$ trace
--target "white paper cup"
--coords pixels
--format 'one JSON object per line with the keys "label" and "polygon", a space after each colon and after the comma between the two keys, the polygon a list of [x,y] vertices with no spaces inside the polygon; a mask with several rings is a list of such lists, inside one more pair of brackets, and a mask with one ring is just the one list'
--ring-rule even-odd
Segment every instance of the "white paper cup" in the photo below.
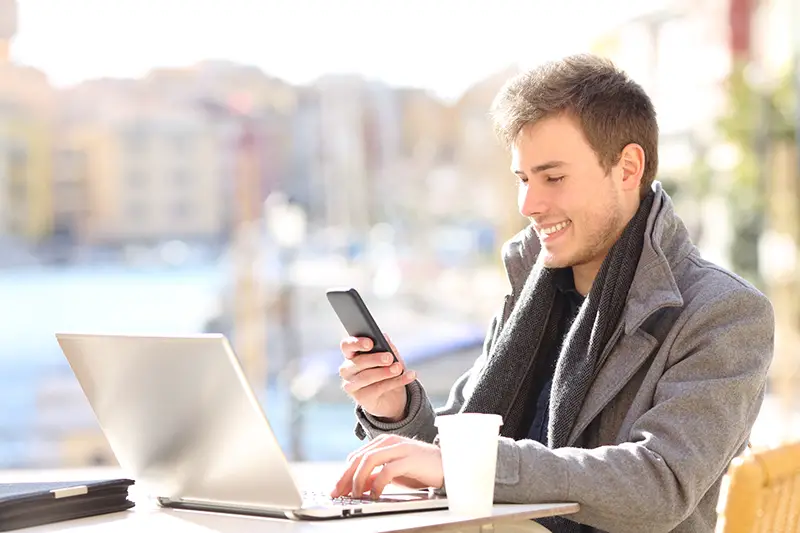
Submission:
{"label": "white paper cup", "polygon": [[479,516],[486,516],[492,513],[499,432],[503,417],[493,414],[463,413],[461,414],[437,416],[435,422],[439,432],[446,492],[450,511],[460,514]]}

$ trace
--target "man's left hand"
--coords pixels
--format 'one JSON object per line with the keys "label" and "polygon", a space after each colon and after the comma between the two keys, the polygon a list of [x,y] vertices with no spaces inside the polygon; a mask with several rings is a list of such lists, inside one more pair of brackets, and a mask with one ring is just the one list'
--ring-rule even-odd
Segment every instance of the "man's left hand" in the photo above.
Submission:
{"label": "man's left hand", "polygon": [[[350,455],[348,459],[348,467],[331,493],[332,497],[348,496],[360,497],[368,491],[373,499],[379,497],[387,485],[391,483],[413,489],[418,489],[430,487],[441,488],[444,483],[443,467],[440,448],[432,444],[389,434],[378,437]],[[382,467],[378,472],[374,472],[378,467]]]}

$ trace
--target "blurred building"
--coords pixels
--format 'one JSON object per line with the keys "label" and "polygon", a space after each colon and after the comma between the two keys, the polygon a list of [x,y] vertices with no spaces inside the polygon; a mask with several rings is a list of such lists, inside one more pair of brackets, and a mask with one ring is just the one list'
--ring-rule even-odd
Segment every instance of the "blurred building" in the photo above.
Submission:
{"label": "blurred building", "polygon": [[394,183],[393,197],[398,206],[402,219],[413,239],[428,239],[441,209],[455,202],[436,193],[437,176],[441,176],[441,169],[451,169],[454,165],[456,134],[455,112],[451,107],[428,91],[420,89],[399,89],[402,118],[398,128],[401,134],[399,172],[403,176]]}
{"label": "blurred building", "polygon": [[[295,102],[294,89],[285,83],[270,78],[257,69],[228,62],[204,62],[188,68],[155,69],[140,80],[106,79],[89,81],[64,92],[61,101],[62,114],[70,125],[69,142],[87,158],[89,216],[85,232],[89,242],[99,244],[147,243],[171,239],[214,240],[229,235],[241,208],[236,201],[243,196],[259,206],[271,190],[280,188],[286,178],[290,148],[288,125]],[[256,188],[244,195],[234,195],[239,179],[239,163],[243,123],[235,117],[235,113],[246,113],[255,136],[254,152],[258,159]]]}
{"label": "blurred building", "polygon": [[368,203],[370,207],[370,217],[373,225],[380,222],[400,222],[400,210],[394,198],[398,183],[405,178],[400,167],[402,107],[397,90],[383,83],[373,82],[366,86],[361,130],[363,134],[364,142],[365,167],[368,179]]}
{"label": "blurred building", "polygon": [[406,178],[400,160],[402,140],[403,106],[397,90],[382,83],[355,76],[331,75],[319,79],[305,92],[303,113],[298,116],[298,135],[315,134],[316,139],[296,138],[296,142],[309,148],[296,153],[305,153],[315,160],[314,168],[315,174],[308,185],[314,198],[313,204],[321,208],[325,226],[336,229],[348,238],[365,234],[378,222],[397,221],[400,212],[398,192]]}
{"label": "blurred building", "polygon": [[105,238],[97,228],[109,219],[112,206],[108,201],[108,188],[111,184],[105,176],[112,168],[114,140],[107,125],[131,115],[135,110],[139,101],[140,86],[134,79],[113,79],[108,78],[86,81],[75,86],[60,90],[57,95],[57,119],[52,178],[55,201],[53,208],[54,229],[53,234],[55,245],[66,250],[71,246],[81,246],[105,243]]}
{"label": "blurred building", "polygon": [[10,45],[16,29],[16,2],[5,0],[0,3],[0,232],[22,237],[37,242],[49,235],[52,229],[52,190],[51,186],[53,129],[54,93],[45,75],[36,69],[15,64],[10,61]]}
{"label": "blurred building", "polygon": [[53,243],[67,250],[71,247],[79,246],[87,243],[87,233],[90,221],[89,152],[79,144],[72,134],[72,128],[63,126],[58,128],[53,155],[52,182],[53,196],[53,229],[52,233]]}
{"label": "blurred building", "polygon": [[63,88],[57,92],[57,100],[58,116],[62,122],[77,125],[124,119],[137,110],[145,106],[146,101],[145,92],[139,80],[123,78],[101,78],[84,81],[74,86]]}
{"label": "blurred building", "polygon": [[291,136],[289,162],[285,186],[285,193],[306,210],[309,225],[313,227],[324,227],[327,221],[326,210],[326,195],[324,194],[321,170],[322,125],[321,121],[319,95],[313,87],[299,87],[297,95],[297,103],[289,131]]}
{"label": "blurred building", "polygon": [[248,106],[254,111],[262,109],[271,109],[287,114],[291,112],[296,104],[297,94],[297,89],[289,84],[265,73],[257,67],[219,60],[210,60],[201,62],[190,68],[194,74],[195,93],[199,96],[210,98],[229,103],[231,97],[246,98]]}
{"label": "blurred building", "polygon": [[[225,232],[228,236],[245,211],[261,213],[261,204],[272,191],[286,189],[291,165],[292,119],[297,103],[297,88],[266,74],[258,68],[227,61],[203,61],[190,68],[193,84],[182,91],[184,100],[197,106],[212,103],[229,111],[206,109],[208,120],[215,125],[220,153],[220,184]],[[244,186],[241,176],[241,157],[251,158],[254,162],[257,179],[249,190],[237,195],[238,187]],[[156,87],[164,76],[163,72],[152,75],[151,83]],[[243,197],[251,198],[256,207],[240,205]],[[248,123],[234,117],[232,112],[246,115]],[[244,135],[252,136],[244,147]]]}
{"label": "blurred building", "polygon": [[204,61],[192,67],[194,74],[194,98],[218,102],[249,114],[254,121],[258,135],[258,147],[261,154],[262,192],[264,196],[282,181],[288,156],[288,144],[290,137],[287,133],[287,126],[297,104],[297,89],[289,84],[265,73],[256,67],[225,61]]}
{"label": "blurred building", "polygon": [[96,244],[156,243],[174,239],[203,242],[218,239],[222,230],[222,200],[219,194],[219,152],[214,132],[198,112],[179,110],[134,113],[123,119],[90,123],[77,126],[71,135],[78,150],[86,154],[90,211],[86,233],[89,241]]}
{"label": "blurred building", "polygon": [[367,233],[371,224],[370,187],[366,161],[366,148],[363,125],[365,92],[365,80],[357,76],[331,75],[315,81],[314,88],[317,92],[320,118],[319,146],[320,166],[319,187],[315,189],[325,198],[326,226],[335,228],[349,239]]}
{"label": "blurred building", "polygon": [[479,82],[466,91],[456,104],[457,118],[456,154],[459,182],[448,196],[458,195],[459,201],[456,205],[463,211],[457,214],[460,219],[469,218],[489,226],[497,236],[500,242],[505,241],[523,228],[527,222],[518,212],[516,195],[517,181],[510,169],[510,154],[495,136],[490,115],[492,101],[508,79],[516,74],[517,70],[512,68],[497,73]]}
{"label": "blurred building", "polygon": [[10,59],[10,49],[11,41],[16,33],[17,27],[17,4],[16,0],[0,0],[0,62],[8,63]]}

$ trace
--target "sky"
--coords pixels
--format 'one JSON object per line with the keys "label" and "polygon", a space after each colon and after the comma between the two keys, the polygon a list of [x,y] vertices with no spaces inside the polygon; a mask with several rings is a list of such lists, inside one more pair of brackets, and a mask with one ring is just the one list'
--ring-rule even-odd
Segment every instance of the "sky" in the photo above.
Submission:
{"label": "sky", "polygon": [[[11,51],[13,60],[42,69],[56,86],[67,86],[96,76],[139,77],[154,67],[186,66],[205,59],[226,59],[258,66],[270,74],[298,84],[307,83],[325,73],[357,73],[392,84],[430,88],[445,98],[454,98],[479,79],[517,63],[525,66],[575,51],[586,50],[592,38],[608,25],[597,21],[610,17],[609,2],[602,9],[589,7],[595,2],[525,0],[19,0],[19,29]],[[569,2],[583,3],[579,18]]]}

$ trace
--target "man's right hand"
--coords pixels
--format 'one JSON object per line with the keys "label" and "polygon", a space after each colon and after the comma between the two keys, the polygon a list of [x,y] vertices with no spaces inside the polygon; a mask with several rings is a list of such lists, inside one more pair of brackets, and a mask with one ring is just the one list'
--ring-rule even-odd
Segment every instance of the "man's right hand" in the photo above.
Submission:
{"label": "man's right hand", "polygon": [[351,397],[369,414],[392,421],[398,421],[403,418],[408,400],[406,386],[417,378],[412,370],[403,372],[405,366],[396,348],[387,337],[392,350],[397,354],[398,362],[394,363],[392,353],[380,353],[366,354],[361,352],[372,350],[373,343],[370,339],[349,337],[341,341],[340,348],[345,359],[338,371],[342,379],[342,388]]}

